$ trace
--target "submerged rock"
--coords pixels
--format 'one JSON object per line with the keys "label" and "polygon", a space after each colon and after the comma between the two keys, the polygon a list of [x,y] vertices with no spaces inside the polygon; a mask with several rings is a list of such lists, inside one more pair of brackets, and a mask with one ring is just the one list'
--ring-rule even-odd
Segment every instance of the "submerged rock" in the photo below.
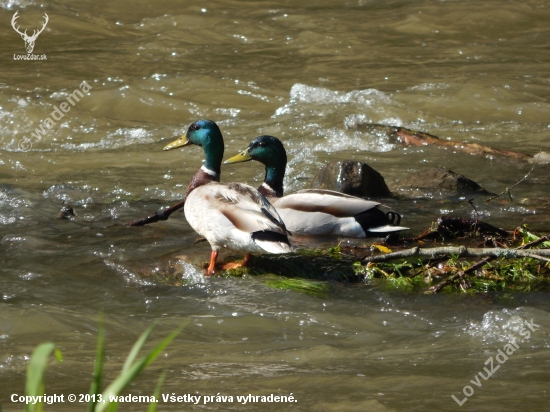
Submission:
{"label": "submerged rock", "polygon": [[65,220],[73,220],[76,216],[72,207],[68,206],[63,206],[65,207],[62,207],[58,215],[58,219]]}
{"label": "submerged rock", "polygon": [[550,162],[550,153],[542,151],[533,156],[533,159],[529,160],[530,162],[535,163],[535,162],[539,164],[549,164]]}
{"label": "submerged rock", "polygon": [[418,198],[448,196],[472,194],[491,195],[491,193],[482,188],[479,184],[464,176],[440,166],[427,169],[412,173],[398,181],[394,189],[394,191],[407,197]]}
{"label": "submerged rock", "polygon": [[336,161],[325,166],[314,176],[311,186],[312,188],[319,189],[334,190],[355,196],[364,197],[390,196],[391,192],[388,188],[382,175],[374,169],[365,163],[354,161]]}

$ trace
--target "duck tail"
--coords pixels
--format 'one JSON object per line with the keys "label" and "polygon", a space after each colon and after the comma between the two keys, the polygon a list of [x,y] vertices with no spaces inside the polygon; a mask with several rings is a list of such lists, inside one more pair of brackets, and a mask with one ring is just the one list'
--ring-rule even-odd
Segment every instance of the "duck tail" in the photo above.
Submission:
{"label": "duck tail", "polygon": [[397,226],[399,226],[401,221],[401,216],[399,213],[391,211],[390,211],[386,213],[386,216],[391,224]]}
{"label": "duck tail", "polygon": [[401,219],[401,215],[392,211],[385,213],[377,208],[372,208],[353,217],[362,228],[366,235],[369,236],[369,233],[381,234],[401,231],[402,230],[406,230],[409,228],[400,226]]}
{"label": "duck tail", "polygon": [[267,252],[275,254],[289,253],[293,252],[293,248],[288,239],[288,235],[266,230],[253,232],[251,235],[254,242]]}

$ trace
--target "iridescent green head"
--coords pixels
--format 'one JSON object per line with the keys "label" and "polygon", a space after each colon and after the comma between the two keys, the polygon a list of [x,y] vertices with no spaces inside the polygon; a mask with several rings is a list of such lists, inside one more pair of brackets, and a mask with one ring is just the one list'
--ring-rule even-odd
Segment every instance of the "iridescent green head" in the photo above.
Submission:
{"label": "iridescent green head", "polygon": [[165,146],[163,150],[170,150],[194,144],[203,148],[206,160],[205,167],[210,170],[214,171],[219,174],[224,151],[224,144],[223,137],[219,128],[216,123],[210,120],[198,120],[190,125],[186,134],[175,141]]}
{"label": "iridescent green head", "polygon": [[258,137],[251,142],[246,150],[237,155],[232,157],[223,163],[228,164],[244,162],[252,160],[256,160],[265,165],[266,173],[264,183],[274,190],[278,196],[282,196],[283,186],[283,182],[287,161],[286,151],[281,141],[273,136],[264,135]]}
{"label": "iridescent green head", "polygon": [[243,162],[251,160],[255,160],[260,162],[269,168],[282,168],[284,175],[284,171],[287,161],[286,151],[281,141],[274,136],[264,135],[256,138],[250,143],[246,150],[224,162],[226,164]]}

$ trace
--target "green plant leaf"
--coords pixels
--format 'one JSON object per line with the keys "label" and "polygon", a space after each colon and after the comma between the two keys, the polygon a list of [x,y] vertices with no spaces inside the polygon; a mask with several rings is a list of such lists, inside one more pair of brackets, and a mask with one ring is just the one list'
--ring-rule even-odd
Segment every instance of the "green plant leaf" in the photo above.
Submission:
{"label": "green plant leaf", "polygon": [[150,335],[153,330],[158,324],[158,322],[155,322],[147,328],[138,339],[132,348],[123,366],[122,372],[126,372],[131,366],[134,362],[139,352]]}
{"label": "green plant leaf", "polygon": [[[25,390],[26,396],[37,396],[44,395],[43,375],[50,355],[53,351],[58,362],[61,358],[61,353],[58,349],[56,350],[55,344],[51,342],[47,342],[39,345],[35,348],[32,354],[27,367],[26,387]],[[38,412],[42,410],[42,402],[40,402],[35,404],[29,403],[25,405],[25,412]]]}
{"label": "green plant leaf", "polygon": [[[108,407],[108,412],[116,411],[118,403],[115,402],[111,403],[111,397],[115,396],[119,396],[122,391],[135,379],[144,368],[151,364],[182,330],[189,322],[188,320],[168,336],[159,344],[151,350],[148,354],[131,365],[127,360],[120,374],[104,391],[102,395],[105,403],[99,404],[95,412],[102,412]],[[146,339],[157,324],[153,324],[142,334],[130,352],[129,357],[135,358]]]}
{"label": "green plant leaf", "polygon": [[104,335],[103,316],[104,315],[100,314],[98,328],[98,339],[92,381],[90,389],[90,402],[88,403],[87,412],[94,412],[97,399],[101,389],[101,380],[103,368],[104,356]]}
{"label": "green plant leaf", "polygon": [[[158,381],[153,395],[156,400],[159,400],[161,395],[160,392],[166,376],[167,372],[166,368],[160,376]],[[151,402],[149,405],[147,412],[156,412],[158,402]]]}

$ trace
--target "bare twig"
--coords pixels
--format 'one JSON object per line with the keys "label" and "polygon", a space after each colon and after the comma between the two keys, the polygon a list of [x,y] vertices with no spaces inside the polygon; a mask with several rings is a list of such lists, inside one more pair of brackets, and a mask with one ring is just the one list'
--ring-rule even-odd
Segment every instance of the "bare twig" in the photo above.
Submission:
{"label": "bare twig", "polygon": [[[398,259],[414,257],[435,257],[443,255],[449,256],[454,255],[461,257],[470,257],[493,256],[496,258],[500,257],[510,259],[510,258],[531,257],[536,258],[535,254],[531,251],[522,249],[490,248],[468,248],[463,245],[458,247],[448,247],[422,248],[416,247],[382,255],[364,257],[360,262],[364,265],[371,262],[384,262]],[[546,257],[550,256],[550,249],[538,249],[536,255]]]}
{"label": "bare twig", "polygon": [[541,237],[540,238],[528,243],[521,246],[516,249],[528,249],[535,246],[539,246],[538,245],[550,240],[550,235],[546,235]]}
{"label": "bare twig", "polygon": [[545,261],[550,262],[550,258],[547,258],[536,254],[532,254],[530,257],[540,260],[541,260]]}
{"label": "bare twig", "polygon": [[474,201],[473,197],[472,199],[469,199],[468,202],[472,207],[474,211],[475,215],[475,217],[476,225],[479,221],[479,217],[477,209],[473,202]]}
{"label": "bare twig", "polygon": [[[512,200],[511,194],[510,192],[513,188],[527,179],[530,174],[531,174],[538,162],[540,156],[535,158],[535,160],[532,167],[528,173],[521,179],[515,183],[515,184],[508,188],[508,186],[503,192],[485,200],[488,202],[497,198],[503,195],[504,194],[508,194],[511,200]],[[539,153],[541,152],[540,150]]]}
{"label": "bare twig", "polygon": [[[457,279],[462,277],[480,268],[491,261],[496,259],[499,256],[493,255],[487,257],[473,265],[467,269],[463,271],[458,272],[442,282],[429,288],[426,292],[429,293],[436,293]],[[532,247],[536,246],[550,239],[550,235],[546,235],[536,240],[521,246],[514,250],[518,251],[528,249]],[[544,257],[539,254],[532,254],[528,257],[546,261],[550,261],[550,259]],[[549,250],[540,250],[546,252]]]}
{"label": "bare twig", "polygon": [[486,264],[496,259],[498,256],[489,256],[471,266],[467,269],[458,272],[448,278],[442,282],[429,288],[425,293],[436,293],[457,279],[461,278],[468,274],[473,272],[478,269],[482,268]]}

